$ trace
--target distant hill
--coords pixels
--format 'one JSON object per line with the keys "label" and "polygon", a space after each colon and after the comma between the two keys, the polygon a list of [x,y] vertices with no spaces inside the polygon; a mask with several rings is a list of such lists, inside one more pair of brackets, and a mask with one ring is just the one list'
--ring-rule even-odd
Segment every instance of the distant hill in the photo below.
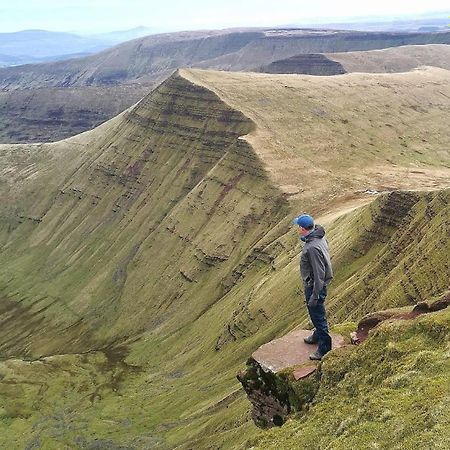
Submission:
{"label": "distant hill", "polygon": [[405,46],[377,50],[354,52],[329,53],[319,54],[302,54],[274,62],[257,70],[266,73],[293,73],[317,75],[333,75],[351,72],[363,72],[382,73],[405,72],[421,66],[432,66],[450,69],[450,45],[440,44]]}
{"label": "distant hill", "polygon": [[45,30],[27,30],[10,33],[0,33],[0,66],[13,66],[25,64],[31,64],[49,61],[53,61],[85,56],[92,54],[126,41],[151,34],[152,30],[146,27],[139,27],[134,29],[91,35],[80,35],[72,33],[47,31]]}
{"label": "distant hill", "polygon": [[61,61],[74,58],[88,56],[92,52],[80,52],[82,53],[60,54],[51,56],[35,58],[27,55],[23,56],[0,55],[0,68],[5,67],[17,66],[21,65],[30,64],[38,64],[44,62]]}
{"label": "distant hill", "polygon": [[123,42],[134,39],[153,34],[157,33],[154,28],[145,27],[141,26],[129,30],[115,31],[105,33],[101,33],[89,35],[85,36],[102,41],[111,45],[116,45]]}
{"label": "distant hill", "polygon": [[75,34],[60,32],[56,32],[41,30],[26,30],[12,33],[0,33],[0,54],[6,55],[14,57],[18,60],[28,58],[30,63],[40,59],[51,58],[59,55],[63,55],[83,53],[92,53],[100,51],[106,48],[107,44],[97,39],[82,37]]}

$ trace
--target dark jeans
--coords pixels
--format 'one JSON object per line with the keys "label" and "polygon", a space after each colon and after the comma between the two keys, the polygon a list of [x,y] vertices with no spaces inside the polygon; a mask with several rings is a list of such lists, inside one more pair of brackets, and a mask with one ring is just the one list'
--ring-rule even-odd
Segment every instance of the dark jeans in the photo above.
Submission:
{"label": "dark jeans", "polygon": [[[307,306],[310,317],[315,329],[313,333],[313,338],[318,344],[318,349],[321,354],[324,355],[332,349],[332,342],[330,334],[329,334],[324,303],[327,295],[327,288],[325,285],[320,292],[317,306],[313,307]],[[313,291],[313,287],[305,287],[304,291],[306,301],[307,303]]]}

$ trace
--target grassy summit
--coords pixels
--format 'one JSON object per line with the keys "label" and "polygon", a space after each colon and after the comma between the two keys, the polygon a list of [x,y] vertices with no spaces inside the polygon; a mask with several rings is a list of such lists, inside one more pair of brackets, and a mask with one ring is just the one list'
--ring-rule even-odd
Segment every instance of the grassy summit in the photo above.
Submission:
{"label": "grassy summit", "polygon": [[243,73],[228,73],[209,71],[181,71],[184,76],[213,90],[229,105],[241,111],[256,124],[256,129],[245,138],[253,147],[264,163],[274,182],[304,204],[307,200],[326,200],[325,209],[329,209],[328,202],[365,189],[417,189],[447,187],[450,173],[449,153],[446,144],[450,140],[445,111],[450,91],[449,71],[443,69],[427,68],[411,72],[394,74],[370,74],[354,73],[329,77]]}
{"label": "grassy summit", "polygon": [[[449,80],[446,70],[429,69],[407,74],[383,75],[353,74],[328,78],[189,71],[177,73],[133,108],[92,131],[55,144],[0,146],[2,204],[0,208],[0,267],[0,443],[2,447],[87,448],[97,445],[112,448],[227,448],[242,448],[246,439],[260,433],[249,420],[249,406],[234,375],[258,345],[306,323],[298,276],[298,240],[290,226],[292,215],[309,208],[327,226],[337,270],[330,298],[332,324],[357,318],[376,308],[411,304],[444,291],[449,264],[448,214],[449,134],[447,123]],[[418,192],[395,192],[375,198],[362,192],[369,190],[414,189]],[[386,279],[390,289],[376,291]]]}

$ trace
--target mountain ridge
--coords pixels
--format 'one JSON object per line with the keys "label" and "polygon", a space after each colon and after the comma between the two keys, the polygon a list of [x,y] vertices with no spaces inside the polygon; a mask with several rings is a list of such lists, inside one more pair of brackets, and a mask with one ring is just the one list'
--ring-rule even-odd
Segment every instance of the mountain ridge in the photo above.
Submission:
{"label": "mountain ridge", "polygon": [[[215,68],[225,70],[259,70],[263,66],[279,59],[307,53],[360,50],[409,44],[449,43],[450,33],[420,34],[344,32],[320,30],[291,29],[287,30],[255,29],[239,29],[154,35],[128,42],[93,56],[65,61],[0,69],[0,138],[3,142],[46,141],[58,140],[96,126],[132,104],[158,85],[179,67]],[[60,99],[66,92],[70,102],[64,102]]]}

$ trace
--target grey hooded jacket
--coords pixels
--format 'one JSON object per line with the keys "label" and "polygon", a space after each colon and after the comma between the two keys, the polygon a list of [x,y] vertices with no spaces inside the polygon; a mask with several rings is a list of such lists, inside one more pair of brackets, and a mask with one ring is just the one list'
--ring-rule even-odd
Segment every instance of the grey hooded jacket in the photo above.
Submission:
{"label": "grey hooded jacket", "polygon": [[327,241],[324,237],[326,232],[322,226],[316,225],[313,231],[304,238],[305,244],[302,251],[300,259],[300,272],[305,286],[313,286],[312,298],[319,299],[319,294],[323,287],[329,284],[333,277],[333,275]]}

